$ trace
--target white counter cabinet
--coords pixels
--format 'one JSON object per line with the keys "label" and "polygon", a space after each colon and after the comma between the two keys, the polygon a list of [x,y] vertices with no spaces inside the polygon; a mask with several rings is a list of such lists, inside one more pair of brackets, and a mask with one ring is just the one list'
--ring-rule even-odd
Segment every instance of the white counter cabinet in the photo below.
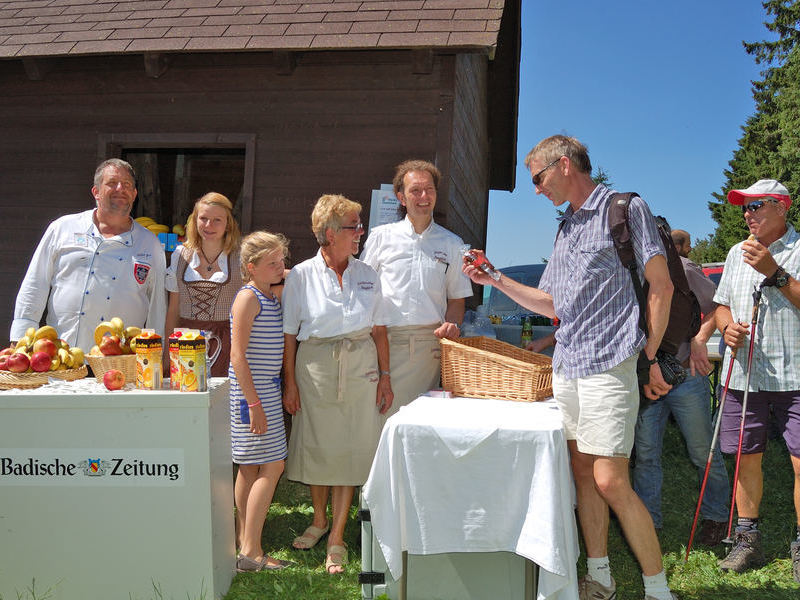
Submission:
{"label": "white counter cabinet", "polygon": [[[24,394],[0,393],[0,597],[7,599],[25,598],[34,579],[38,598],[49,588],[52,600],[220,599],[227,591],[234,573],[235,546],[228,393],[228,379],[212,379],[208,393],[186,393],[138,390],[107,392],[100,386],[84,393],[28,392]],[[88,389],[93,383],[74,382]]]}

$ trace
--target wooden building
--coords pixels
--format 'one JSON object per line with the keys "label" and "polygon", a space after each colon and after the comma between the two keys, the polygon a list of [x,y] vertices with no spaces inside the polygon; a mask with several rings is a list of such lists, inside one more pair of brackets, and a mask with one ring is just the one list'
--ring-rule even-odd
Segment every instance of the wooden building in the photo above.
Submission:
{"label": "wooden building", "polygon": [[393,166],[410,157],[433,160],[443,173],[435,219],[479,248],[485,244],[489,189],[511,190],[514,186],[520,40],[520,0],[0,0],[0,205],[5,250],[0,272],[0,340],[7,339],[17,289],[45,226],[56,217],[94,206],[90,191],[95,166],[106,157],[121,156],[137,166],[140,193],[134,216],[146,214],[165,224],[184,223],[194,199],[215,189],[233,199],[244,231],[262,228],[283,232],[292,240],[292,259],[299,262],[317,250],[310,228],[310,209],[322,193],[342,193],[364,205],[367,222],[371,191],[392,180]]}

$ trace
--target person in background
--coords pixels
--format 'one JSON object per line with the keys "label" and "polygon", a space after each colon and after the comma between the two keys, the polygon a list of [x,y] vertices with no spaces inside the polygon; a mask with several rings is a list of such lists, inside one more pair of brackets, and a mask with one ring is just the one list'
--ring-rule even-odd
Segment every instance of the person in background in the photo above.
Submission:
{"label": "person in background", "polygon": [[229,321],[231,305],[242,284],[238,253],[241,233],[232,213],[233,205],[227,197],[215,192],[209,192],[197,200],[187,222],[186,241],[173,252],[166,278],[166,288],[169,293],[169,302],[166,316],[165,329],[166,335],[170,335],[175,328],[180,327],[210,331],[222,347],[211,369],[210,376],[225,378],[228,374],[231,335]]}
{"label": "person in background", "polygon": [[[739,572],[765,564],[759,520],[759,511],[763,494],[762,458],[769,435],[770,409],[789,452],[793,471],[796,536],[789,548],[795,581],[800,582],[800,336],[800,280],[800,236],[786,218],[792,200],[785,186],[776,180],[762,179],[746,189],[729,191],[727,198],[731,204],[740,205],[752,238],[734,245],[728,253],[720,282],[714,300],[720,305],[716,312],[716,323],[728,347],[739,350],[734,358],[729,352],[724,358],[723,373],[728,371],[730,361],[734,360],[730,384],[723,411],[720,437],[722,453],[737,453],[750,343],[749,336],[754,335],[747,408],[735,500],[738,516],[731,552],[719,563],[721,570]],[[757,330],[750,331],[755,286],[762,288]]]}
{"label": "person in background", "polygon": [[680,256],[688,259],[689,253],[692,250],[690,234],[683,230],[675,229],[671,231],[671,236],[674,244],[679,255]]}
{"label": "person in background", "polygon": [[541,289],[528,287],[501,274],[498,282],[465,261],[463,270],[475,283],[494,286],[527,309],[550,318],[557,316],[560,322],[553,358],[553,392],[563,417],[577,495],[578,516],[586,548],[588,573],[579,582],[580,600],[613,600],[617,596],[608,556],[609,508],[615,512],[628,542],[642,569],[646,600],[673,600],[663,567],[661,551],[651,517],[631,486],[628,468],[639,404],[637,360],[642,351],[649,362],[649,383],[644,386],[644,395],[653,400],[669,391],[655,356],[667,325],[672,291],[664,249],[653,217],[644,201],[635,195],[629,205],[629,224],[639,270],[649,284],[647,311],[649,337],[638,327],[639,307],[629,272],[622,264],[616,252],[608,225],[608,209],[613,191],[591,180],[591,164],[586,147],[574,138],[558,135],[542,140],[524,159],[537,193],[544,194],[557,207],[566,206],[551,258],[539,283]]}
{"label": "person in background", "polygon": [[[684,437],[690,460],[697,467],[701,483],[703,478],[713,435],[710,407],[710,384],[707,376],[713,368],[708,359],[706,343],[716,329],[714,296],[715,284],[702,273],[702,268],[684,256],[690,248],[688,234],[680,230],[672,230],[672,239],[676,240],[676,232],[680,233],[681,246],[678,250],[689,287],[698,299],[703,315],[700,329],[693,339],[683,343],[675,356],[689,371],[685,380],[666,395],[641,410],[637,420],[635,438],[635,463],[633,471],[634,489],[647,507],[656,528],[663,527],[661,505],[663,475],[661,460],[664,434],[669,416],[673,415]],[[702,519],[699,532],[699,542],[710,546],[719,545],[726,536],[730,487],[727,470],[717,447],[713,455],[701,510]]]}
{"label": "person in background", "polygon": [[284,344],[279,286],[274,287],[282,281],[288,249],[288,240],[282,235],[259,231],[247,236],[242,242],[240,276],[246,284],[235,297],[230,313],[231,344],[230,359],[230,404],[232,457],[238,468],[235,484],[235,502],[240,525],[241,548],[236,563],[238,572],[282,569],[292,565],[289,561],[281,560],[264,554],[261,542],[263,527],[276,486],[283,471],[287,448],[282,411],[280,379]]}
{"label": "person in background", "polygon": [[[296,549],[310,549],[329,531],[325,569],[330,574],[343,574],[347,551],[344,539],[344,532],[355,487],[363,484],[367,479],[380,434],[381,416],[392,404],[393,394],[389,376],[389,348],[383,315],[380,277],[372,268],[355,258],[363,231],[360,215],[361,205],[340,195],[322,195],[312,212],[312,229],[320,246],[316,256],[295,266],[287,277],[284,293],[285,375],[284,406],[293,417],[286,474],[289,479],[309,484],[314,514],[312,524],[292,542]],[[329,495],[332,503],[332,522],[328,522],[327,509]]]}
{"label": "person in background", "polygon": [[166,309],[166,298],[164,288],[165,261],[164,252],[157,237],[132,219],[129,215],[137,194],[135,172],[130,164],[120,159],[108,159],[97,167],[91,192],[96,204],[94,209],[61,217],[50,224],[35,251],[18,293],[10,333],[10,340],[19,340],[30,327],[38,328],[46,307],[47,321],[70,346],[77,346],[87,352],[95,345],[94,330],[102,322],[119,316],[126,325],[151,328],[162,336]]}
{"label": "person in background", "polygon": [[407,213],[403,220],[374,228],[367,239],[361,259],[379,273],[385,301],[390,351],[392,387],[395,397],[387,418],[428,390],[438,387],[440,375],[440,353],[439,338],[458,338],[465,310],[465,298],[472,296],[473,291],[469,281],[460,270],[462,239],[435,223],[433,218],[440,172],[430,161],[408,160],[397,166],[393,182],[395,194]]}
{"label": "person in background", "polygon": [[555,334],[554,332],[547,335],[529,342],[525,345],[525,349],[537,353],[541,353],[548,348],[555,346],[556,342]]}

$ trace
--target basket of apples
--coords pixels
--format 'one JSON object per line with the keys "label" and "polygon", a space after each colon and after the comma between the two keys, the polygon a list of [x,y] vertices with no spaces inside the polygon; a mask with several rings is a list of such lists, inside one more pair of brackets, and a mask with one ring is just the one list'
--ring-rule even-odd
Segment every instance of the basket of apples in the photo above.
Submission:
{"label": "basket of apples", "polygon": [[125,381],[132,382],[136,381],[136,370],[135,337],[141,333],[141,328],[131,326],[126,328],[121,318],[115,317],[109,321],[103,322],[96,327],[94,334],[95,345],[86,357],[86,361],[92,369],[96,379],[100,383],[104,383],[104,376],[107,371],[116,370],[122,373]]}
{"label": "basket of apples", "polygon": [[0,389],[28,389],[40,387],[53,378],[71,381],[85,377],[88,371],[84,361],[84,353],[79,347],[70,347],[68,343],[59,338],[57,331],[51,326],[44,326],[37,329],[30,327],[24,336],[14,344],[0,351]]}

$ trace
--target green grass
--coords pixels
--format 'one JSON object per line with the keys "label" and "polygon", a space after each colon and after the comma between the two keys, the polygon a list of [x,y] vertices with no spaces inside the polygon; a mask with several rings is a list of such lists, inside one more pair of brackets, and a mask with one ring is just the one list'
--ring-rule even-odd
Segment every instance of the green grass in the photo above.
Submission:
{"label": "green grass", "polygon": [[[793,581],[788,549],[795,532],[792,491],[793,481],[789,456],[781,439],[771,441],[764,459],[765,485],[761,528],[764,533],[765,552],[769,562],[764,568],[741,574],[723,574],[717,568],[717,560],[725,554],[723,545],[712,550],[695,544],[688,563],[683,562],[697,499],[696,472],[690,463],[677,427],[670,423],[665,437],[663,462],[665,467],[663,508],[665,524],[660,536],[669,583],[683,600],[797,600],[800,596],[800,586]],[[291,540],[302,532],[310,522],[312,512],[307,487],[283,480],[279,484],[263,534],[264,549],[272,555],[298,563],[297,567],[282,571],[238,574],[224,600],[356,600],[361,597],[357,579],[360,568],[360,526],[356,518],[356,507],[352,508],[345,536],[350,552],[345,575],[332,577],[324,571],[325,550],[324,539],[312,551],[291,550]],[[612,571],[618,585],[618,600],[641,600],[644,594],[639,567],[623,539],[617,523],[612,519],[609,541]],[[585,559],[582,555],[578,565],[579,574],[585,572]],[[733,460],[728,458],[727,463],[732,480]]]}

